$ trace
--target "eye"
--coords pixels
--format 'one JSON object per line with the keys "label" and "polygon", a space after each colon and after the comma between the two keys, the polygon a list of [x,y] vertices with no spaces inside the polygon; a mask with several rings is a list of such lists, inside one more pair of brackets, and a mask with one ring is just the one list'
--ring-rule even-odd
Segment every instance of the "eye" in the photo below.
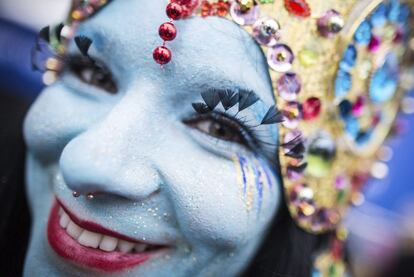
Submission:
{"label": "eye", "polygon": [[196,129],[215,138],[222,140],[237,143],[249,147],[248,139],[248,134],[244,127],[234,119],[229,118],[225,116],[212,113],[208,115],[201,115],[194,119],[184,121],[184,123],[192,128]]}
{"label": "eye", "polygon": [[86,84],[96,87],[105,91],[111,94],[117,94],[118,90],[117,86],[113,78],[111,71],[101,62],[93,60],[91,58],[80,56],[73,56],[69,58],[68,68],[71,72],[77,76],[80,80]]}

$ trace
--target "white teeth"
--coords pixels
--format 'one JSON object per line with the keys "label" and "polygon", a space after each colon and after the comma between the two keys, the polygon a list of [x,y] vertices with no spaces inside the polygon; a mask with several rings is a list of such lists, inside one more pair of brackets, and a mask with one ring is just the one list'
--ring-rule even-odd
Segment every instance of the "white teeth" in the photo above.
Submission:
{"label": "white teeth", "polygon": [[99,247],[100,249],[105,251],[110,252],[115,250],[118,244],[118,239],[108,236],[104,236],[102,240],[99,245]]}
{"label": "white teeth", "polygon": [[127,241],[121,240],[119,240],[118,247],[119,251],[125,253],[131,252],[135,245],[136,244]]}
{"label": "white teeth", "polygon": [[83,231],[77,240],[78,240],[79,243],[84,246],[93,248],[97,248],[102,238],[102,235],[85,230],[83,230]]}
{"label": "white teeth", "polygon": [[145,250],[147,246],[147,245],[139,243],[138,242],[135,246],[135,248],[134,248],[136,252],[139,252],[137,253],[141,252],[145,251]]}
{"label": "white teeth", "polygon": [[68,215],[64,212],[63,212],[60,219],[60,223],[59,221],[61,227],[64,228],[66,228],[68,225],[70,221],[70,219]]}
{"label": "white teeth", "polygon": [[82,228],[72,221],[66,212],[62,209],[60,209],[59,212],[60,217],[59,221],[59,225],[64,229],[66,229],[67,234],[77,241],[81,245],[92,248],[98,248],[104,251],[108,252],[117,251],[124,253],[132,253],[134,252],[139,253],[143,252],[147,250],[149,246],[145,244],[141,243],[134,243],[109,236],[96,233],[86,230]]}
{"label": "white teeth", "polygon": [[70,221],[66,229],[66,231],[72,238],[76,240],[81,234],[83,230],[82,228],[81,228],[72,221]]}

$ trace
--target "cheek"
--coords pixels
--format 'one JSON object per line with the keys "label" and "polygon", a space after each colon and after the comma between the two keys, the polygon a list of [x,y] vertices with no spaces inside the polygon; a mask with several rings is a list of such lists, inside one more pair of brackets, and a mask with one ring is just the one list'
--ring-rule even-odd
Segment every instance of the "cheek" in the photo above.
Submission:
{"label": "cheek", "polygon": [[280,201],[280,192],[275,171],[271,169],[267,161],[251,156],[237,155],[234,159],[237,177],[237,182],[242,192],[242,196],[244,203],[245,209],[248,215],[250,223],[256,222],[267,224],[273,217]]}
{"label": "cheek", "polygon": [[77,94],[70,91],[58,83],[45,89],[33,105],[25,119],[24,128],[24,134],[26,143],[30,152],[43,161],[48,162],[58,159],[63,147],[75,136],[82,132],[102,115],[105,110],[105,105],[99,105],[95,102],[84,98]]}
{"label": "cheek", "polygon": [[183,159],[181,165],[179,154],[171,153],[170,157],[175,157],[175,160],[169,163],[170,168],[162,171],[171,173],[172,195],[178,213],[177,217],[188,240],[203,247],[211,247],[223,249],[233,249],[240,248],[250,243],[254,244],[260,242],[260,239],[272,220],[279,204],[279,187],[274,176],[265,163],[253,157],[245,158],[235,157],[233,161],[214,156],[206,157],[205,153],[195,150],[192,154],[194,160]]}

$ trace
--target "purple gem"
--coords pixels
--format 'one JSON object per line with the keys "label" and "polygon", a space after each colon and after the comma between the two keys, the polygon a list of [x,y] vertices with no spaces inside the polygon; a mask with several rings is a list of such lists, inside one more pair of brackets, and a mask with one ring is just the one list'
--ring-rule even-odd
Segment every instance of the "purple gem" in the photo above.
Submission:
{"label": "purple gem", "polygon": [[368,46],[368,50],[371,52],[375,52],[378,51],[379,48],[381,44],[381,39],[377,36],[373,36],[371,39],[371,40]]}
{"label": "purple gem", "polygon": [[335,186],[338,190],[342,190],[346,188],[348,184],[347,180],[344,176],[338,175],[335,180]]}
{"label": "purple gem", "polygon": [[284,44],[278,44],[268,50],[267,56],[267,60],[270,67],[274,70],[278,72],[285,72],[289,71],[292,67],[292,64],[295,58],[293,53],[289,46],[288,46]]}
{"label": "purple gem", "polygon": [[284,107],[282,112],[284,116],[284,120],[282,123],[285,127],[290,129],[294,129],[298,126],[301,114],[300,109],[300,104],[297,102],[289,102]]}
{"label": "purple gem", "polygon": [[352,107],[352,114],[356,117],[360,117],[362,115],[365,105],[366,100],[365,97],[361,96],[359,96],[356,101]]}
{"label": "purple gem", "polygon": [[252,8],[245,12],[242,11],[240,5],[235,1],[234,1],[230,9],[230,13],[233,19],[237,24],[242,25],[251,25],[255,23],[259,17],[260,13],[260,10],[259,5],[254,5]]}
{"label": "purple gem", "polygon": [[276,45],[277,41],[280,39],[280,27],[279,23],[275,20],[271,18],[267,17],[263,17],[265,18],[261,18],[254,23],[253,30],[253,35],[256,40],[259,44],[268,46],[270,47]]}
{"label": "purple gem", "polygon": [[344,25],[344,21],[341,15],[336,11],[332,9],[326,12],[322,17],[318,19],[317,24],[319,33],[324,37],[330,38],[331,37],[338,33],[343,29]]}
{"label": "purple gem", "polygon": [[296,100],[297,96],[301,89],[301,82],[299,77],[297,74],[289,72],[282,75],[280,79],[277,82],[277,89],[279,93],[279,94],[283,99],[287,101],[291,101]]}

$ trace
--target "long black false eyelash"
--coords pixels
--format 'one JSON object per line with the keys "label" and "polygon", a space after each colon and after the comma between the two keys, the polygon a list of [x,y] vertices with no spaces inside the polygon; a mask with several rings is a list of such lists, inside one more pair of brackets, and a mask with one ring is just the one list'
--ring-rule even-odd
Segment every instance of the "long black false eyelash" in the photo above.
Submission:
{"label": "long black false eyelash", "polygon": [[286,156],[297,159],[303,159],[305,150],[306,150],[304,144],[300,135],[298,136],[297,136],[290,141],[281,145],[281,147],[286,148],[284,149],[289,150],[285,153],[285,157]]}
{"label": "long black false eyelash", "polygon": [[239,99],[239,94],[233,91],[227,89],[223,91],[220,91],[219,93],[219,97],[225,111],[229,110],[231,108],[236,105]]}
{"label": "long black false eyelash", "polygon": [[41,39],[48,43],[50,43],[50,26],[47,26],[43,28],[39,31],[38,36],[36,43],[36,47],[37,46],[40,40]]}
{"label": "long black false eyelash", "polygon": [[298,166],[288,166],[288,169],[293,171],[297,173],[303,173],[307,167],[308,164],[306,163],[304,163]]}
{"label": "long black false eyelash", "polygon": [[271,106],[262,120],[260,124],[261,125],[265,125],[281,123],[284,121],[284,117],[282,113],[277,109],[275,105]]}
{"label": "long black false eyelash", "polygon": [[261,99],[251,90],[243,93],[239,93],[239,102],[238,100],[239,106],[239,112],[251,106]]}
{"label": "long black false eyelash", "polygon": [[74,39],[77,46],[82,55],[86,57],[90,57],[88,53],[93,41],[89,38],[85,36],[76,36],[75,39]]}
{"label": "long black false eyelash", "polygon": [[62,38],[62,31],[65,25],[62,23],[61,23],[55,28],[54,32],[55,30],[55,35],[58,41],[61,42]]}
{"label": "long black false eyelash", "polygon": [[[238,112],[239,112],[251,106],[259,101],[259,97],[252,91],[235,92],[230,90],[221,90],[211,89],[200,94],[204,102],[193,103],[192,105],[194,109],[197,113],[204,114],[213,111],[217,106],[221,102],[225,111],[226,111],[233,107],[238,103],[239,105]],[[284,117],[282,113],[273,104],[269,109],[262,120],[260,124],[253,127],[257,127],[261,125],[267,125],[280,123],[284,121]]]}
{"label": "long black false eyelash", "polygon": [[[31,51],[31,62],[32,70],[36,71],[40,71],[42,72],[46,70],[56,71],[56,69],[51,69],[45,68],[45,64],[47,59],[51,57],[58,59],[63,59],[55,51],[50,45],[51,37],[51,30],[50,26],[46,26],[40,30],[38,34],[36,39],[35,44]],[[55,30],[55,33],[61,32],[62,29],[59,24],[58,28],[57,26],[58,31]]]}

